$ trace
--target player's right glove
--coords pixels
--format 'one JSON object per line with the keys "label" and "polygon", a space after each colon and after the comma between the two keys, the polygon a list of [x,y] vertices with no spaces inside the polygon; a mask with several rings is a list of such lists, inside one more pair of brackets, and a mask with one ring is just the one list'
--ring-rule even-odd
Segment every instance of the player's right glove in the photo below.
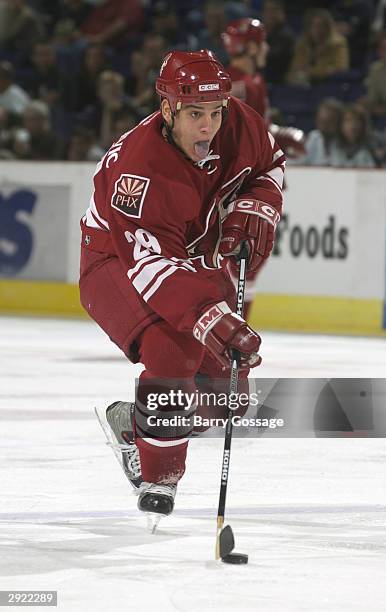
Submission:
{"label": "player's right glove", "polygon": [[208,308],[201,316],[193,328],[193,334],[195,338],[205,345],[216,361],[221,365],[222,369],[230,368],[231,350],[236,349],[239,353],[239,369],[244,370],[260,365],[262,360],[258,353],[262,338],[249,327],[244,319],[232,312],[226,302],[221,302]]}
{"label": "player's right glove", "polygon": [[223,256],[237,257],[242,243],[246,243],[248,250],[248,270],[251,272],[257,270],[261,263],[269,257],[274,243],[276,225],[281,217],[274,207],[258,200],[254,199],[238,199],[229,205],[226,216],[222,223],[222,236],[220,244],[220,252]]}

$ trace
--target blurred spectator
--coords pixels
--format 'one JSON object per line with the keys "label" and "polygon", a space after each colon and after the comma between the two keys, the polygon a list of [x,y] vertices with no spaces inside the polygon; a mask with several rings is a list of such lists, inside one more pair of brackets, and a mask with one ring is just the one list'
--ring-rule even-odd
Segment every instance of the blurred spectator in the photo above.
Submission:
{"label": "blurred spectator", "polygon": [[[337,78],[319,84],[320,95],[312,91],[311,102],[304,102],[309,118],[314,110],[308,106],[325,95],[343,95],[346,100],[356,100],[355,75],[350,72],[345,90],[338,74],[349,67],[349,54],[354,71],[367,67],[370,22],[373,32],[379,33],[379,57],[370,67],[367,98],[362,100],[378,132],[373,132],[374,154],[379,165],[386,162],[386,10],[386,0],[234,0],[57,0],[0,0],[0,57],[12,62],[0,62],[0,156],[47,159],[44,149],[54,127],[68,145],[65,155],[74,160],[99,158],[100,153],[141,118],[158,108],[158,99],[154,91],[154,80],[165,52],[172,48],[190,49],[209,48],[224,62],[229,60],[219,37],[229,20],[262,15],[269,47],[252,41],[242,52],[229,54],[233,93],[264,114],[269,122],[269,109],[265,80],[282,87],[283,81],[308,86],[337,74]],[[304,163],[335,164],[335,147],[340,147],[339,153],[355,164],[362,155],[353,135],[362,122],[354,110],[347,118],[338,144],[336,118],[340,111],[338,102],[327,100],[318,111],[317,129],[309,134]],[[42,150],[36,145],[39,129],[18,128],[24,108],[29,104],[31,97],[48,103],[51,120],[42,131]],[[291,146],[286,144],[292,128],[270,125],[271,130],[290,156]],[[303,32],[294,48],[294,38],[291,28],[298,32],[304,12],[307,11]],[[43,123],[44,110],[34,107],[30,114],[36,124]],[[52,150],[61,152],[61,140],[57,136]],[[84,126],[72,128],[84,119]],[[301,150],[296,142],[296,155]]]}
{"label": "blurred spectator", "polygon": [[12,65],[8,62],[2,61],[4,62],[0,62],[0,107],[14,114],[21,114],[24,110],[30,100],[28,94],[18,85],[14,81],[14,73]]}
{"label": "blurred spectator", "polygon": [[291,83],[301,85],[309,85],[313,82],[320,81],[334,74],[349,69],[349,54],[347,42],[343,36],[335,32],[333,19],[328,11],[321,9],[313,9],[306,17],[304,31],[295,46],[295,51],[288,79]]}
{"label": "blurred spectator", "polygon": [[100,138],[99,142],[106,151],[114,141],[114,125],[116,114],[125,108],[126,102],[124,88],[124,78],[118,73],[110,71],[106,71],[100,74],[98,81],[98,96],[101,103],[100,132],[99,131]]}
{"label": "blurred spectator", "polygon": [[140,117],[144,117],[157,108],[157,101],[154,94],[154,82],[149,77],[149,71],[148,60],[142,52],[141,50],[134,51],[131,55],[131,73],[127,88],[131,103]]}
{"label": "blurred spectator", "polygon": [[183,22],[181,22],[175,6],[170,6],[170,3],[163,0],[159,0],[154,6],[151,18],[152,28],[152,33],[161,35],[165,41],[166,46],[168,50],[172,48],[174,49],[178,48],[185,49],[188,36]]}
{"label": "blurred spectator", "polygon": [[143,54],[149,69],[153,72],[152,79],[158,76],[159,68],[165,55],[168,50],[166,38],[160,34],[155,35],[153,32],[145,36],[143,40],[142,49]]}
{"label": "blurred spectator", "polygon": [[376,129],[372,130],[372,152],[374,156],[377,166],[382,167],[386,167],[386,127],[382,130]]}
{"label": "blurred spectator", "polygon": [[222,33],[225,29],[227,21],[226,11],[224,3],[216,0],[209,0],[205,6],[203,15],[204,19],[204,29],[199,33],[196,45],[196,49],[209,49],[214,53],[223,64],[227,64],[227,56],[224,50],[221,37]]}
{"label": "blurred spectator", "polygon": [[0,46],[9,51],[27,53],[33,44],[42,34],[43,27],[41,21],[36,13],[30,8],[25,0],[0,0]]}
{"label": "blurred spectator", "polygon": [[143,25],[143,10],[140,0],[94,0],[94,8],[82,25],[81,30],[83,34],[89,42],[105,43],[114,46],[122,46],[127,42],[130,35],[137,34],[141,29]]}
{"label": "blurred spectator", "polygon": [[353,69],[364,71],[367,67],[370,44],[370,29],[372,14],[372,3],[367,0],[335,0],[332,5],[331,12],[336,24],[336,31],[345,37],[349,46],[350,64]]}
{"label": "blurred spectator", "polygon": [[89,44],[85,49],[81,58],[78,70],[74,73],[66,74],[64,78],[64,87],[62,100],[66,109],[79,113],[96,104],[97,96],[97,85],[99,76],[102,72],[110,67],[110,60],[108,54],[107,47],[101,44]]}
{"label": "blurred spectator", "polygon": [[24,80],[25,87],[29,94],[34,98],[40,98],[52,108],[58,99],[61,85],[61,73],[57,65],[55,51],[51,43],[45,42],[38,42],[33,46],[31,58],[31,64],[27,74]]}
{"label": "blurred spectator", "polygon": [[74,129],[68,146],[67,157],[67,161],[99,161],[104,154],[105,150],[100,147],[96,141],[95,135],[93,131],[83,126],[79,126]]}
{"label": "blurred spectator", "polygon": [[75,24],[73,20],[69,18],[64,18],[57,21],[54,29],[52,39],[52,43],[55,48],[70,48],[77,40],[77,33]]}
{"label": "blurred spectator", "polygon": [[63,2],[65,2],[68,0],[61,0],[54,2],[51,0],[27,0],[27,4],[31,7],[38,16],[41,23],[44,24],[45,36],[50,37],[52,32],[53,26],[60,17],[60,13]]}
{"label": "blurred spectator", "polygon": [[378,52],[379,59],[370,65],[369,75],[367,85],[368,88],[367,97],[368,106],[371,114],[386,118],[386,31],[383,31],[379,41]]}
{"label": "blurred spectator", "polygon": [[22,118],[22,127],[14,130],[12,146],[12,151],[17,159],[38,160],[49,160],[58,159],[60,152],[58,139],[51,129],[50,124],[50,113],[48,105],[40,100],[32,100],[24,110]]}
{"label": "blurred spectator", "polygon": [[130,103],[140,117],[144,117],[158,108],[159,104],[159,99],[155,92],[154,81],[159,72],[159,67],[161,64],[167,48],[165,39],[160,35],[147,34],[144,39],[142,48],[132,52],[131,57],[131,61],[130,78],[127,87],[127,91],[130,97]]}
{"label": "blurred spectator", "polygon": [[386,29],[386,0],[378,0],[377,6],[375,11],[375,15],[372,24],[371,29],[372,27],[373,32],[377,33],[382,31]]}
{"label": "blurred spectator", "polygon": [[90,14],[92,10],[92,6],[90,4],[87,0],[65,0],[61,2],[60,13],[60,19],[70,19],[74,23],[76,28],[79,30]]}
{"label": "blurred spectator", "polygon": [[342,114],[339,129],[337,145],[332,152],[331,157],[331,165],[337,167],[376,167],[371,145],[367,120],[366,116],[363,110],[353,105],[345,108]]}
{"label": "blurred spectator", "polygon": [[75,24],[71,19],[67,18],[58,20],[55,26],[51,41],[54,49],[58,67],[64,72],[73,74],[75,69],[78,64],[84,46],[83,42],[79,40]]}
{"label": "blurred spectator", "polygon": [[137,116],[125,109],[121,110],[123,111],[118,111],[115,115],[113,126],[113,141],[116,142],[122,135],[135,127],[138,122]]}
{"label": "blurred spectator", "polygon": [[286,23],[286,16],[284,6],[282,0],[265,0],[263,7],[262,18],[267,34],[268,51],[267,62],[265,69],[265,77],[268,82],[279,83],[284,82],[291,63],[294,50],[295,39],[292,31]]}
{"label": "blurred spectator", "polygon": [[121,74],[109,70],[101,73],[98,79],[97,90],[97,101],[91,113],[85,119],[86,125],[95,129],[97,133],[98,143],[104,150],[108,149],[114,141],[115,137],[115,122],[117,117],[124,111],[131,113],[133,109],[128,98],[125,93],[124,86],[124,79]]}
{"label": "blurred spectator", "polygon": [[332,165],[332,158],[335,154],[339,135],[339,128],[343,111],[343,104],[337,100],[330,98],[322,101],[318,108],[316,116],[316,129],[311,131],[308,135],[305,146],[306,150],[306,156],[296,159],[296,163],[308,165],[328,166]]}
{"label": "blurred spectator", "polygon": [[11,115],[5,108],[0,107],[0,159],[9,159],[13,157],[10,151],[10,147],[12,131],[11,130],[12,126],[12,122]]}

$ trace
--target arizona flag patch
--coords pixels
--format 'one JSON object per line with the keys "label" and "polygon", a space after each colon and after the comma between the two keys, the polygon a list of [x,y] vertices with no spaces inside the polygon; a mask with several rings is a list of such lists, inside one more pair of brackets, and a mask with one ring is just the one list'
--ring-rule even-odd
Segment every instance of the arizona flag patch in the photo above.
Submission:
{"label": "arizona flag patch", "polygon": [[112,207],[118,210],[129,217],[139,218],[141,215],[143,204],[150,181],[148,178],[130,174],[122,174],[115,184],[115,187],[111,202]]}

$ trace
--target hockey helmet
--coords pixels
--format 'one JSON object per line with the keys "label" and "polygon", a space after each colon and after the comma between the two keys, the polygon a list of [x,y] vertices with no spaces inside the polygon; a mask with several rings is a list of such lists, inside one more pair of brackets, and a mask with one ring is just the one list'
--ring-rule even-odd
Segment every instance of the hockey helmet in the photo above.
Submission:
{"label": "hockey helmet", "polygon": [[207,50],[203,50],[196,52],[172,51],[165,56],[160,70],[160,74],[156,81],[156,91],[161,97],[167,99],[173,113],[180,109],[183,103],[195,103],[210,102],[218,100],[222,101],[223,106],[227,106],[230,95],[231,85],[231,80],[229,75],[211,51]]}
{"label": "hockey helmet", "polygon": [[251,41],[261,44],[266,38],[266,33],[263,23],[257,19],[247,18],[242,18],[229,23],[225,31],[221,35],[224,46],[229,55],[238,55],[245,52],[247,43]]}

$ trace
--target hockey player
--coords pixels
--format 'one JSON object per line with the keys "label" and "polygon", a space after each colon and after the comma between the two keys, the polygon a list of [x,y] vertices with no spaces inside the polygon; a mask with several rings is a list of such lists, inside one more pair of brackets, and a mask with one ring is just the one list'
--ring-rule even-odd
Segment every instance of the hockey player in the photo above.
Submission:
{"label": "hockey player", "polygon": [[[232,95],[242,100],[250,106],[264,118],[269,131],[285,154],[292,157],[297,157],[305,153],[305,139],[303,131],[293,127],[282,127],[272,123],[269,116],[270,110],[266,83],[263,75],[269,49],[266,39],[266,32],[263,24],[260,20],[251,18],[241,18],[229,23],[222,35],[222,40],[231,62],[226,68],[232,80]],[[245,309],[244,314],[246,320],[256,291],[255,287],[258,270],[254,272],[249,272],[247,276]],[[235,278],[234,267],[231,263],[230,268],[231,275]]]}
{"label": "hockey player", "polygon": [[[260,338],[242,318],[233,314],[236,296],[225,262],[236,257],[242,242],[248,245],[248,265],[252,270],[269,256],[281,210],[284,155],[267,131],[263,119],[248,106],[230,96],[231,78],[210,51],[192,52],[173,51],[165,56],[156,85],[161,108],[121,137],[108,151],[95,169],[93,193],[88,210],[82,220],[82,242],[80,292],[83,307],[132,362],[145,365],[138,384],[135,406],[117,401],[99,415],[112,444],[118,449],[127,476],[139,492],[138,506],[141,511],[168,514],[173,510],[176,487],[184,472],[190,424],[167,428],[163,422],[153,427],[154,415],[148,400],[155,391],[189,393],[195,391],[198,374],[206,381],[229,376],[230,350],[238,349],[241,375],[246,377],[250,368],[260,364]],[[173,414],[192,416],[195,407],[170,403],[157,411],[167,419]]]}
{"label": "hockey player", "polygon": [[230,64],[226,68],[232,80],[232,95],[244,101],[263,117],[267,119],[268,103],[267,87],[262,72],[266,64],[266,60],[269,47],[266,41],[266,34],[262,22],[257,19],[247,18],[242,18],[228,24],[222,35],[223,44],[230,59]]}
{"label": "hockey player", "polygon": [[230,59],[229,65],[226,69],[232,79],[232,95],[242,100],[265,118],[269,130],[284,152],[291,157],[298,157],[305,153],[305,139],[302,130],[292,127],[284,127],[271,123],[269,102],[266,83],[264,74],[269,46],[266,41],[266,32],[263,24],[260,20],[249,18],[242,18],[230,23],[222,35],[223,43]]}

